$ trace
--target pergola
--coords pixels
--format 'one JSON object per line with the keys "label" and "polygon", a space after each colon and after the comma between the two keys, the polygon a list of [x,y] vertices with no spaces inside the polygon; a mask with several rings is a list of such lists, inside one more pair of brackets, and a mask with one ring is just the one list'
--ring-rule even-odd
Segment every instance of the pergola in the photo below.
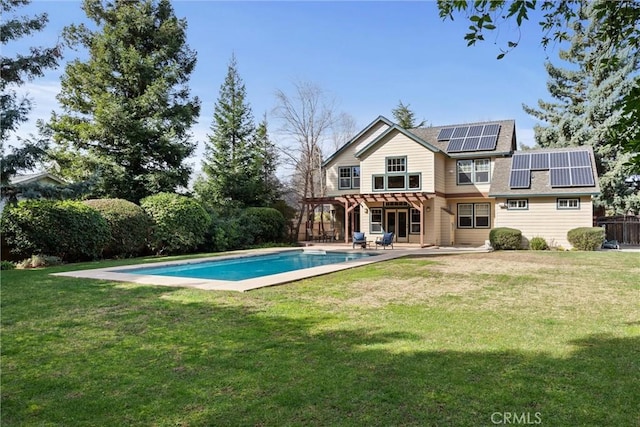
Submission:
{"label": "pergola", "polygon": [[[434,198],[435,193],[419,192],[408,192],[406,193],[377,193],[351,194],[329,197],[304,198],[304,202],[308,205],[310,212],[314,210],[316,206],[326,204],[343,206],[345,213],[344,223],[345,227],[344,238],[344,242],[348,244],[349,238],[347,231],[347,225],[351,219],[351,229],[355,229],[354,217],[350,215],[353,210],[362,203],[391,202],[405,202],[414,208],[420,211],[420,217],[423,224],[424,222],[424,215],[426,202],[431,198]],[[420,232],[420,245],[424,247],[424,232]]]}

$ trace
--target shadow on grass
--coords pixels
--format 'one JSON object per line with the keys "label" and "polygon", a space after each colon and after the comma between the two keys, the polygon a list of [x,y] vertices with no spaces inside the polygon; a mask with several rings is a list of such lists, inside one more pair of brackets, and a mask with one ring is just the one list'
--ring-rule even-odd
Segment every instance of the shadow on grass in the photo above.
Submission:
{"label": "shadow on grass", "polygon": [[69,280],[55,290],[60,299],[16,309],[17,297],[35,297],[11,292],[3,299],[2,392],[2,425],[187,425],[191,426],[380,425],[488,425],[504,420],[505,413],[554,426],[639,424],[640,339],[591,335],[573,343],[575,350],[568,358],[558,359],[542,353],[429,351],[408,353],[394,351],[394,344],[422,338],[401,332],[383,333],[362,329],[330,329],[332,315],[309,314],[299,318],[278,315],[258,304],[255,308],[221,296],[214,302],[179,303],[170,299],[178,289],[143,287],[124,289],[98,283],[86,287]]}

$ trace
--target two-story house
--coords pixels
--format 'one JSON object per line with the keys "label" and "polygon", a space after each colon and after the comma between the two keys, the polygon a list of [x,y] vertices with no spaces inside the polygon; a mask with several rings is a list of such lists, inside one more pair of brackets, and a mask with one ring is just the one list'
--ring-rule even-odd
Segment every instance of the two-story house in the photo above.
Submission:
{"label": "two-story house", "polygon": [[354,231],[362,231],[372,240],[385,231],[394,232],[396,241],[432,245],[482,245],[488,240],[490,229],[498,227],[520,228],[525,239],[539,236],[545,238],[550,245],[571,247],[566,238],[568,229],[592,226],[592,198],[599,190],[593,152],[589,147],[517,151],[515,122],[511,120],[411,129],[403,129],[381,115],[326,160],[323,165],[327,187],[326,197],[306,200],[311,205],[332,204],[335,210],[337,234],[347,242]]}

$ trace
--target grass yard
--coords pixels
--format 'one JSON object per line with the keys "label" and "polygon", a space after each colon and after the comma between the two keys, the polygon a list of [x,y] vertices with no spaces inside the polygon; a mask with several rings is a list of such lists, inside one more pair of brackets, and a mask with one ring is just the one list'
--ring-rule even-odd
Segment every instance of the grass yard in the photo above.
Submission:
{"label": "grass yard", "polygon": [[89,267],[85,264],[31,271],[2,271],[1,421],[3,426],[309,426],[490,426],[496,424],[536,424],[550,426],[640,426],[640,258],[637,253],[605,252],[542,252],[520,251],[396,260],[243,294],[148,286],[49,276],[51,272]]}

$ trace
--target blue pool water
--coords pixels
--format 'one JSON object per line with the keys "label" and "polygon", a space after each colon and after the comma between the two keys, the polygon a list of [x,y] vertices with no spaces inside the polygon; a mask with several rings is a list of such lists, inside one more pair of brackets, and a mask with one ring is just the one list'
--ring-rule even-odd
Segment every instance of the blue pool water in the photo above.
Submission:
{"label": "blue pool water", "polygon": [[147,267],[128,269],[122,272],[137,274],[208,279],[237,281],[319,266],[324,265],[341,263],[376,255],[371,253],[319,252],[290,251],[273,254],[268,254],[221,260],[208,261],[157,267]]}

